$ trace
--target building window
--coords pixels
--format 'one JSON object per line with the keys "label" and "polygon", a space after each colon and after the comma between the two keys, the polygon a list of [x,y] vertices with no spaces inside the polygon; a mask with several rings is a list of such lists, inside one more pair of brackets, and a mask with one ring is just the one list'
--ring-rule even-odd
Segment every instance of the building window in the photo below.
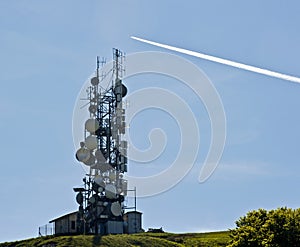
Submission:
{"label": "building window", "polygon": [[71,230],[75,230],[75,221],[71,221]]}

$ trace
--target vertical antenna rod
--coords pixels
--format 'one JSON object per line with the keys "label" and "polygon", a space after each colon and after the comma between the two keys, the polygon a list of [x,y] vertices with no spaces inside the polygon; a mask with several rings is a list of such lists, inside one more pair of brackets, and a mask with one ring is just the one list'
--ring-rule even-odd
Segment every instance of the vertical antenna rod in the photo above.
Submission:
{"label": "vertical antenna rod", "polygon": [[97,78],[99,78],[99,56],[97,56]]}

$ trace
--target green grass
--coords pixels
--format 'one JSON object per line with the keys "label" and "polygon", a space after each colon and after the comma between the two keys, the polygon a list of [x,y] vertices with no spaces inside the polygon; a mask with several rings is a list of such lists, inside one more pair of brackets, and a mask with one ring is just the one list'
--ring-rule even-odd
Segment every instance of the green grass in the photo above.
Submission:
{"label": "green grass", "polygon": [[76,246],[85,247],[131,247],[135,246],[148,247],[189,246],[213,247],[220,246],[226,246],[229,240],[229,234],[228,230],[223,232],[199,233],[173,234],[174,233],[145,233],[126,235],[128,234],[101,236],[85,235],[71,236],[57,236],[59,237],[52,236],[42,237],[7,243],[0,243],[0,247],[66,247],[78,247]]}

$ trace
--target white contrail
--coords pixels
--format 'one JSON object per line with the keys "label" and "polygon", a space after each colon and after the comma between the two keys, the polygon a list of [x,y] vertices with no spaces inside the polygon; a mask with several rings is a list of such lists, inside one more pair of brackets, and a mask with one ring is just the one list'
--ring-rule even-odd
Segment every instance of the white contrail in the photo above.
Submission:
{"label": "white contrail", "polygon": [[265,69],[260,68],[245,64],[232,61],[201,53],[181,48],[179,48],[172,46],[151,41],[133,36],[130,37],[133,39],[156,46],[175,51],[181,53],[193,56],[211,61],[223,64],[242,69],[269,76],[277,78],[294,82],[300,83],[300,78],[277,72],[272,71]]}

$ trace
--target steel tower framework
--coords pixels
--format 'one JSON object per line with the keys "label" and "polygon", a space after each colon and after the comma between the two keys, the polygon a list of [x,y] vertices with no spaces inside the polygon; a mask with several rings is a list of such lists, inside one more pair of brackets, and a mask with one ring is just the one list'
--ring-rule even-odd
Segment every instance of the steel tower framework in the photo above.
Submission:
{"label": "steel tower framework", "polygon": [[97,56],[97,66],[96,75],[90,79],[91,85],[87,88],[89,119],[86,120],[84,128],[84,141],[80,142],[80,147],[76,153],[76,159],[80,162],[89,167],[89,172],[83,180],[84,184],[84,188],[73,188],[77,193],[76,197],[79,207],[77,220],[78,232],[87,233],[103,234],[114,233],[123,233],[124,200],[127,193],[127,181],[123,177],[124,173],[127,172],[127,143],[124,138],[126,128],[125,117],[125,110],[123,106],[123,99],[126,95],[128,89],[122,84],[124,54],[118,49],[113,49],[113,58],[112,79],[107,89],[102,88],[101,83],[107,75],[99,75],[99,59]]}

